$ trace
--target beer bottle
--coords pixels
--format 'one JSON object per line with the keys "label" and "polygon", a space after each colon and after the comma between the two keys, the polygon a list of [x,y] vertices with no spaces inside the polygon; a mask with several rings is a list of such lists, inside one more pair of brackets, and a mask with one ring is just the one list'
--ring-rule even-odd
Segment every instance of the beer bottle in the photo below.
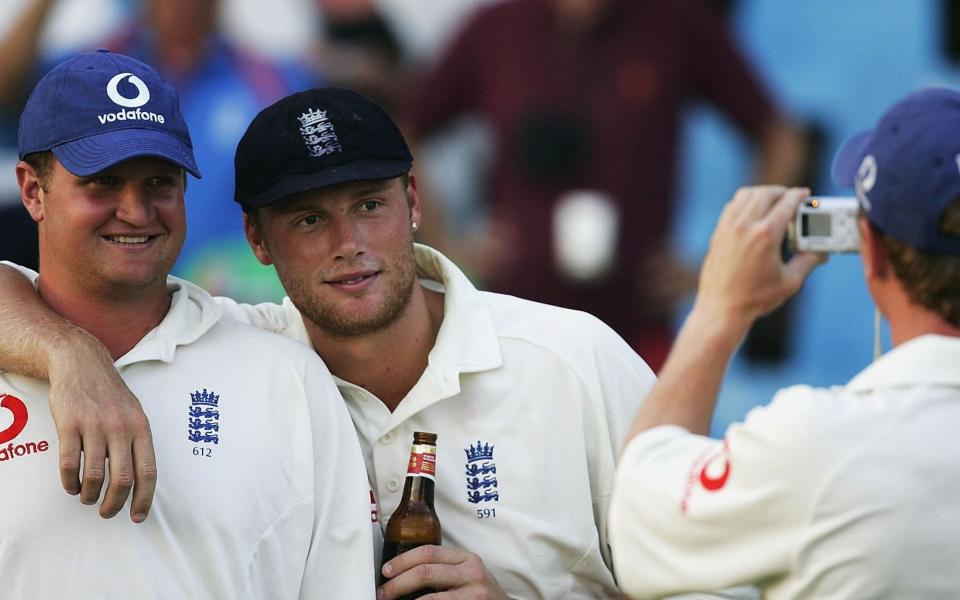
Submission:
{"label": "beer bottle", "polygon": [[[399,554],[423,545],[439,545],[441,541],[441,525],[434,508],[434,492],[436,465],[436,447],[437,433],[415,432],[401,501],[388,521],[384,538],[382,565]],[[412,594],[404,596],[401,600],[413,599],[434,591],[425,589]]]}

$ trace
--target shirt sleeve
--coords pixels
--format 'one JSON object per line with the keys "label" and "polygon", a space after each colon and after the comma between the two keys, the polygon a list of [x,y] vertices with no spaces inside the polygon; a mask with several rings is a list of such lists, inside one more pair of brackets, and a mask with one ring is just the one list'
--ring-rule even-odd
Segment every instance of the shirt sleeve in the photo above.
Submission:
{"label": "shirt sleeve", "polygon": [[333,598],[375,598],[376,572],[371,520],[370,487],[359,441],[345,404],[328,371],[318,362],[308,366],[305,381],[313,426],[315,471],[314,488],[314,528],[300,592],[300,599]]}
{"label": "shirt sleeve", "polygon": [[697,41],[686,45],[687,71],[692,94],[716,106],[750,136],[755,138],[762,134],[764,127],[779,113],[769,93],[754,68],[737,46],[722,21],[700,2],[682,0],[673,5],[678,12],[682,33],[689,39]]}
{"label": "shirt sleeve", "polygon": [[439,56],[439,60],[418,77],[405,108],[404,115],[413,135],[419,137],[433,133],[455,118],[476,108],[474,103],[483,96],[480,89],[484,85],[478,65],[482,59],[481,53],[485,46],[484,33],[489,18],[485,9],[479,9],[476,15],[469,19],[459,33],[452,38],[452,42]]}
{"label": "shirt sleeve", "polygon": [[615,465],[634,415],[655,382],[655,375],[649,367],[623,339],[607,326],[597,320],[594,326],[580,331],[583,348],[590,352],[589,359],[582,357],[579,361],[583,376],[586,380],[596,425],[588,428],[585,434],[591,443],[587,450],[595,517],[598,529],[601,553],[607,565],[612,569],[613,565],[608,538],[608,506],[614,483]]}
{"label": "shirt sleeve", "polygon": [[238,302],[232,298],[222,297],[214,297],[216,302],[224,318],[251,325],[260,329],[288,337],[311,347],[312,345],[302,317],[288,296],[279,304],[267,302],[253,305]]}
{"label": "shirt sleeve", "polygon": [[796,398],[783,398],[751,412],[744,424],[732,425],[723,441],[692,434],[677,426],[661,426],[640,434],[626,447],[618,468],[616,485],[610,507],[610,537],[618,580],[624,590],[638,597],[656,597],[688,591],[720,589],[775,578],[786,573],[799,542],[802,528],[809,520],[824,471],[824,452],[818,452],[812,431],[817,431],[814,412]]}

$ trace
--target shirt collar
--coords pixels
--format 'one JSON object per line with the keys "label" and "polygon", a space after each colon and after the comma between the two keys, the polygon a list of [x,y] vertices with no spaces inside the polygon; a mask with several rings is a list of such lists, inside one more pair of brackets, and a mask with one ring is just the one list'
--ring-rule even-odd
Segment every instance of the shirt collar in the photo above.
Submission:
{"label": "shirt collar", "polygon": [[929,334],[912,339],[897,346],[879,358],[850,381],[847,388],[859,392],[867,392],[882,388],[935,384],[960,387],[960,338],[956,337]]}
{"label": "shirt collar", "polygon": [[[434,403],[460,393],[460,374],[496,369],[503,363],[495,321],[488,305],[483,296],[456,265],[439,252],[426,246],[415,244],[415,257],[420,285],[444,293],[444,315],[435,343],[428,356],[428,364],[422,375],[404,400],[390,416],[383,430],[392,429],[413,414]],[[337,385],[343,390],[359,388],[358,386],[334,376]]]}
{"label": "shirt collar", "polygon": [[496,326],[488,304],[462,271],[441,253],[429,247],[417,244],[415,251],[418,274],[428,288],[433,281],[442,286],[444,293],[444,317],[434,346],[429,355],[429,365],[454,375],[461,373],[477,372],[496,368],[502,365],[502,359]]}
{"label": "shirt collar", "polygon": [[173,361],[177,346],[193,343],[211,328],[220,319],[220,310],[209,294],[201,288],[191,283],[173,276],[167,276],[167,288],[171,295],[171,305],[163,320],[149,332],[128,352],[117,360],[115,364],[118,368],[126,365],[149,360],[158,360],[168,363]]}

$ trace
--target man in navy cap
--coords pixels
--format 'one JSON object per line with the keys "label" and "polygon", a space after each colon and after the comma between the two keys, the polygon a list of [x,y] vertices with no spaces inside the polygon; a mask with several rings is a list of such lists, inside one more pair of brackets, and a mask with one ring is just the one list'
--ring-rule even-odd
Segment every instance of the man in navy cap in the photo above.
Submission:
{"label": "man in navy cap", "polygon": [[[100,342],[119,376],[140,399],[145,412],[131,422],[95,405],[69,408],[80,421],[108,432],[134,426],[133,449],[112,447],[105,437],[65,434],[59,438],[47,399],[61,393],[61,380],[82,389],[87,378],[78,373],[63,375],[59,361],[23,368],[31,377],[0,371],[0,573],[3,598],[267,598],[372,598],[375,580],[368,483],[356,434],[330,374],[316,356],[302,345],[222,318],[214,300],[197,286],[167,275],[183,243],[185,171],[199,177],[189,134],[174,90],[150,66],[120,54],[100,51],[78,55],[58,65],[37,84],[21,116],[17,175],[22,201],[39,229],[40,273],[29,273],[42,299],[55,313]],[[109,517],[119,511],[136,479],[129,519],[102,520],[97,512],[65,497],[55,473],[61,457],[63,486],[79,495],[83,504],[96,504],[105,478],[104,456],[109,460],[109,485],[99,515]],[[83,351],[63,338],[49,346],[32,333],[43,321],[21,320],[16,329],[21,344],[50,356],[56,347],[70,354]],[[81,443],[85,464],[83,485],[77,481]]]}
{"label": "man in navy cap", "polygon": [[[802,253],[783,263],[779,244],[808,190],[777,187],[740,189],[722,214],[700,277],[699,294],[657,384],[636,417],[621,463],[611,509],[611,543],[620,583],[634,597],[660,597],[670,593],[748,583],[760,583],[768,598],[943,598],[955,596],[960,586],[957,506],[960,501],[960,209],[960,92],[935,87],[911,94],[891,107],[874,128],[849,140],[834,162],[834,177],[841,183],[854,184],[862,213],[859,219],[860,251],[866,285],[880,312],[888,319],[893,348],[842,387],[824,389],[796,386],[782,390],[767,407],[757,408],[718,441],[705,436],[726,365],[751,323],[795,293],[821,258]],[[841,349],[824,345],[824,361]]]}
{"label": "man in navy cap", "polygon": [[[382,598],[390,600],[427,588],[442,591],[441,596],[472,598],[606,598],[619,596],[607,542],[606,511],[618,454],[631,416],[654,381],[652,370],[608,326],[587,314],[477,290],[462,272],[441,253],[413,242],[422,216],[408,145],[387,113],[368,98],[344,88],[323,88],[296,93],[263,110],[252,122],[237,148],[235,198],[244,209],[246,235],[259,261],[274,265],[289,297],[282,305],[240,305],[220,298],[222,312],[309,344],[331,369],[355,423],[384,523],[399,504],[414,430],[439,433],[435,505],[443,526],[443,544],[412,549],[383,565]],[[87,362],[88,378],[103,380],[97,363]],[[104,402],[125,392],[110,390]]]}

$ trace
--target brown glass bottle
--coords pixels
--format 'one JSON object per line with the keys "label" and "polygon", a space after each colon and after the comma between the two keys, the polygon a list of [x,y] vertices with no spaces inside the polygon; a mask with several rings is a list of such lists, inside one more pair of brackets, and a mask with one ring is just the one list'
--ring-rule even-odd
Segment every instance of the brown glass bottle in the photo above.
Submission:
{"label": "brown glass bottle", "polygon": [[[439,519],[434,508],[434,492],[436,465],[436,445],[437,435],[433,433],[415,432],[403,491],[400,503],[388,521],[384,538],[382,565],[399,554],[423,545],[441,545],[441,527]],[[410,600],[435,591],[425,589],[402,597],[401,600]]]}

